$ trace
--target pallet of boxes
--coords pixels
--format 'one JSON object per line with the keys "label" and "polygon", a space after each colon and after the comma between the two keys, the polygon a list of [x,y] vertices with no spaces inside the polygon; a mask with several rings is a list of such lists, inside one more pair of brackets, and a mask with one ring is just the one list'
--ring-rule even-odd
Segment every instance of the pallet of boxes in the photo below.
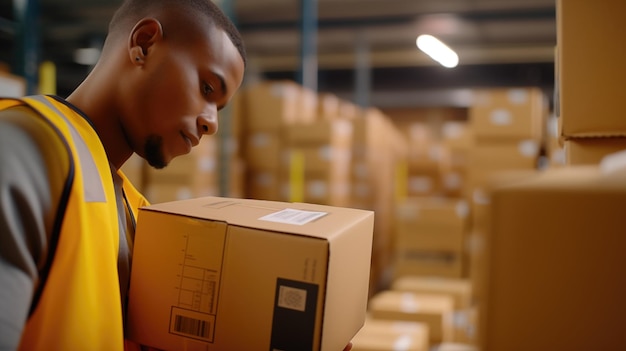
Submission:
{"label": "pallet of boxes", "polygon": [[[444,188],[442,179],[453,172],[465,176],[465,167],[462,155],[467,152],[467,144],[461,141],[465,125],[458,125],[454,137],[444,143],[436,138],[432,129],[420,122],[412,122],[408,129],[407,182],[407,195],[394,206],[392,280],[388,287],[370,297],[366,323],[354,340],[355,350],[429,350],[436,348],[443,350],[475,350],[473,345],[476,333],[477,315],[472,303],[472,287],[466,276],[466,260],[464,251],[469,215],[468,203],[456,187]],[[451,168],[450,156],[454,148],[458,163]]]}
{"label": "pallet of boxes", "polygon": [[531,175],[492,182],[487,192],[488,208],[486,219],[488,238],[483,255],[488,263],[484,265],[479,320],[479,343],[482,350],[618,350],[626,348],[622,324],[626,303],[623,298],[626,287],[626,260],[622,250],[626,245],[624,207],[626,203],[626,120],[623,116],[622,82],[626,79],[626,70],[622,64],[626,58],[626,50],[617,44],[626,28],[620,15],[626,7],[622,1],[608,0],[593,2],[578,0],[557,1],[557,98],[555,102],[560,129],[559,135],[566,154],[566,165],[558,167],[551,167]]}
{"label": "pallet of boxes", "polygon": [[289,170],[290,153],[285,136],[287,128],[295,124],[302,125],[310,123],[315,119],[315,94],[292,81],[286,80],[279,81],[263,81],[251,84],[246,87],[243,102],[244,117],[242,117],[243,131],[242,143],[245,166],[245,197],[257,199],[280,201],[286,201],[290,199]]}

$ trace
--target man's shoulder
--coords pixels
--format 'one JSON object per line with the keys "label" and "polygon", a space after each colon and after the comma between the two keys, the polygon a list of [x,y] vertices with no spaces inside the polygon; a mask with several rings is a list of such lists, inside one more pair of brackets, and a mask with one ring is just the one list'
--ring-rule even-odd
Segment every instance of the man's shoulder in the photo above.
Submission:
{"label": "man's shoulder", "polygon": [[0,109],[0,129],[5,130],[5,134],[19,132],[13,137],[23,137],[40,138],[51,137],[53,140],[60,137],[48,121],[31,108],[25,105],[16,105],[4,109]]}

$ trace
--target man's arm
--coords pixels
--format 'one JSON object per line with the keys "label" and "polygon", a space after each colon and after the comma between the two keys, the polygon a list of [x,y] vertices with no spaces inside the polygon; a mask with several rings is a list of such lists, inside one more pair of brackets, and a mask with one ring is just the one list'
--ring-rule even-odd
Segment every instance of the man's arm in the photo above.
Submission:
{"label": "man's arm", "polygon": [[69,167],[69,158],[62,140],[49,124],[26,107],[16,107],[0,112],[0,349],[17,349],[32,301],[33,294],[39,278],[39,272],[46,262],[49,240],[55,220],[57,207],[63,190]]}

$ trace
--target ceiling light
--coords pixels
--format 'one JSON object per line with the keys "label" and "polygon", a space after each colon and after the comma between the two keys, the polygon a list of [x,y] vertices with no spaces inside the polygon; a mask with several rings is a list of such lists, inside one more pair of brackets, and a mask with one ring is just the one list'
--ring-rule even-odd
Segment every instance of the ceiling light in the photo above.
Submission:
{"label": "ceiling light", "polygon": [[459,60],[458,56],[455,52],[442,42],[438,39],[430,35],[421,35],[417,38],[416,43],[418,48],[429,56],[434,60],[438,62],[445,67],[452,68],[457,66]]}

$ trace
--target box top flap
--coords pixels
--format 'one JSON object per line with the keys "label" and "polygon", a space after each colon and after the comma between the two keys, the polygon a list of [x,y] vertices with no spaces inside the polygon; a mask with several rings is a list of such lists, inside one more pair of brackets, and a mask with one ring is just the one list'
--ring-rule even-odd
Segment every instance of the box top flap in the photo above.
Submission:
{"label": "box top flap", "polygon": [[155,211],[203,219],[226,222],[230,225],[234,225],[303,235],[331,240],[344,229],[373,215],[373,211],[303,203],[290,203],[261,200],[215,197],[210,196],[191,199],[155,204],[141,208],[141,210]]}
{"label": "box top flap", "polygon": [[584,165],[582,166],[572,166],[545,170],[514,184],[503,185],[500,190],[526,191],[533,190],[541,191],[570,192],[597,192],[626,193],[626,170],[610,171],[605,171],[601,167]]}

